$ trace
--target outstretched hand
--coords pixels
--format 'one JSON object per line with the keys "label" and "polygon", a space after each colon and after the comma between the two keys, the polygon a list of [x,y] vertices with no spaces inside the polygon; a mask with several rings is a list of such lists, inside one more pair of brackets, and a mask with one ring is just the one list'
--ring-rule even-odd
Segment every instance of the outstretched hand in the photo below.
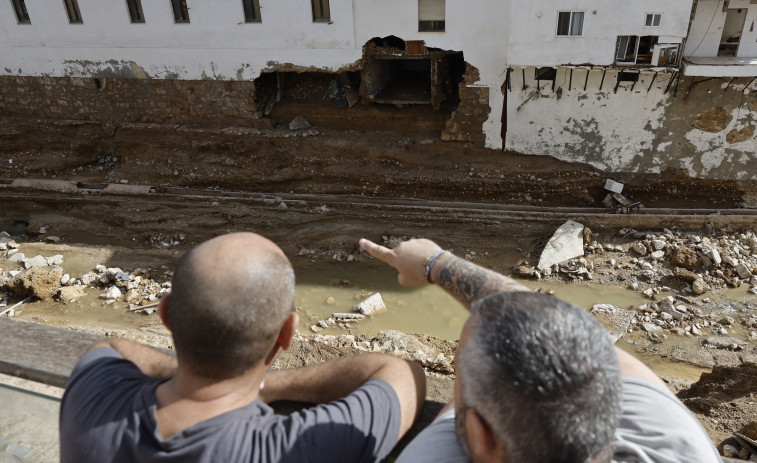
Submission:
{"label": "outstretched hand", "polygon": [[398,281],[401,286],[419,286],[427,283],[424,266],[428,258],[441,249],[437,244],[430,240],[426,239],[414,239],[403,242],[394,249],[390,249],[372,242],[364,238],[359,241],[360,246],[372,256],[390,265],[399,271]]}

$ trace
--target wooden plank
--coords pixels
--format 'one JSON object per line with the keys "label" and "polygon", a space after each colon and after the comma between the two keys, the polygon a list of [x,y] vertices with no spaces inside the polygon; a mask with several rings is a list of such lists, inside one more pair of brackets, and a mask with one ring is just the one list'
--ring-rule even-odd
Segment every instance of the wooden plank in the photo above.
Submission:
{"label": "wooden plank", "polygon": [[6,374],[58,387],[65,387],[68,378],[77,361],[93,343],[104,339],[102,337],[34,323],[18,321],[0,316],[0,373]]}

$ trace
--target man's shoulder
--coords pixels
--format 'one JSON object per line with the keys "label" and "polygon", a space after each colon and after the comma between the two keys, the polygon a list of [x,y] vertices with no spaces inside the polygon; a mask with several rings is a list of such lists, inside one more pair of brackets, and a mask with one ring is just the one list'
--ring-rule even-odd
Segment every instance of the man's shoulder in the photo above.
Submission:
{"label": "man's shoulder", "polygon": [[439,416],[410,442],[397,459],[397,463],[470,463],[468,457],[457,439],[455,429],[455,410],[451,409]]}
{"label": "man's shoulder", "polygon": [[697,463],[719,462],[719,456],[704,428],[685,406],[668,390],[644,380],[631,377],[624,377],[620,421],[615,436],[615,462],[634,461],[642,455],[648,459],[643,461],[675,461]]}

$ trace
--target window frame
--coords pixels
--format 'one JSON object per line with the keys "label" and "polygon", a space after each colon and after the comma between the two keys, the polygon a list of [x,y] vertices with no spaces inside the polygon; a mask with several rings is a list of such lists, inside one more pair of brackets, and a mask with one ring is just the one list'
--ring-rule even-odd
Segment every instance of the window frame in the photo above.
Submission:
{"label": "window frame", "polygon": [[[130,21],[133,24],[143,24],[146,22],[143,10],[141,3],[141,0],[126,0],[127,11],[129,15]],[[134,12],[139,16],[136,20],[134,16]]]}
{"label": "window frame", "polygon": [[[661,21],[663,13],[661,12],[647,12],[645,18],[644,27],[647,28],[657,28],[661,27]],[[647,26],[647,22],[650,18],[651,17],[652,19],[651,24]],[[656,16],[658,20],[658,21],[657,25],[654,25],[654,20]]]}
{"label": "window frame", "polygon": [[243,10],[244,15],[245,19],[244,23],[262,23],[262,16],[261,14],[259,0],[242,0]]}
{"label": "window frame", "polygon": [[188,6],[187,0],[170,0],[175,24],[186,24],[190,23],[189,7]]}
{"label": "window frame", "polygon": [[17,20],[17,24],[22,25],[31,25],[31,20],[29,15],[25,4],[25,0],[11,0],[12,5]]}
{"label": "window frame", "polygon": [[78,0],[63,0],[64,6],[69,20],[69,24],[83,24],[83,18],[78,4]]}
{"label": "window frame", "polygon": [[[555,32],[555,36],[561,38],[572,38],[583,37],[583,32],[586,15],[586,10],[557,10],[557,18]],[[569,13],[569,20],[568,25],[567,34],[559,34],[560,28],[560,13]],[[581,14],[581,21],[579,34],[572,34],[574,18],[576,14]]]}
{"label": "window frame", "polygon": [[[330,7],[329,0],[311,0],[311,6],[313,22],[323,22],[328,23],[332,22],[330,12]],[[318,12],[316,6],[317,2],[319,5]]]}

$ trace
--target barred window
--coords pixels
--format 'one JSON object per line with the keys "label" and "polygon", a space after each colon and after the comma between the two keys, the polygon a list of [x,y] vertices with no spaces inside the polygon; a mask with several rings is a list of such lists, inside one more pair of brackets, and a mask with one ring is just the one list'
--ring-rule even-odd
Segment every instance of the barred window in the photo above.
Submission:
{"label": "barred window", "polygon": [[145,21],[141,3],[141,0],[126,0],[131,22],[134,23],[144,23]]}
{"label": "barred window", "polygon": [[66,9],[69,21],[72,24],[79,24],[83,23],[83,21],[77,0],[64,0],[64,2]]}
{"label": "barred window", "polygon": [[330,15],[329,0],[311,0],[312,5],[313,19],[315,21],[330,21]]}
{"label": "barred window", "polygon": [[243,5],[245,18],[245,22],[249,23],[252,22],[261,22],[261,15],[260,11],[259,0],[243,0]]}
{"label": "barred window", "polygon": [[186,0],[171,0],[171,2],[175,20],[176,23],[189,23],[190,21],[188,8]]}
{"label": "barred window", "polygon": [[27,10],[25,4],[25,0],[11,0],[15,13],[17,18],[18,24],[31,24],[30,18]]}

